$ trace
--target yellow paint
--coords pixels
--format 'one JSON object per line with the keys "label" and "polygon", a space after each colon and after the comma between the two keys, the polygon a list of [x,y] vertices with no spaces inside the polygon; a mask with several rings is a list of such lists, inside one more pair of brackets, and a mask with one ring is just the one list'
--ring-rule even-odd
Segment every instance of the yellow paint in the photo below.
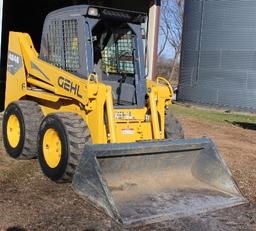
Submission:
{"label": "yellow paint", "polygon": [[54,92],[54,87],[41,81],[39,81],[33,78],[29,77],[28,76],[27,81],[28,83],[38,87],[42,89],[44,89],[51,92]]}
{"label": "yellow paint", "polygon": [[162,77],[157,77],[157,84],[158,86],[161,85],[161,82],[168,86],[169,89],[172,96],[174,94],[173,90],[169,81],[166,79]]}
{"label": "yellow paint", "polygon": [[117,135],[118,133],[118,143],[126,143],[142,140],[152,140],[153,138],[153,136],[150,122],[144,122],[142,123],[120,123],[116,124],[115,129]]}
{"label": "yellow paint", "polygon": [[[38,55],[28,34],[11,32],[9,40],[9,50],[21,56],[23,60],[22,66],[14,76],[7,71],[6,99],[5,104],[6,108],[13,101],[22,99],[33,100],[37,102],[41,107],[44,115],[56,112],[73,112],[79,114],[88,126],[91,134],[93,144],[135,142],[141,140],[164,139],[164,128],[166,107],[171,105],[171,100],[173,93],[171,86],[168,81],[160,77],[156,82],[151,81],[147,81],[147,85],[148,99],[144,108],[117,109],[113,107],[112,91],[111,87],[99,81],[98,77],[94,74],[89,75],[87,79],[83,79],[71,73],[56,67],[38,58]],[[60,86],[58,81],[60,77],[62,82],[69,81],[75,86],[79,86],[79,92],[69,91]],[[32,68],[34,64],[39,68]]]}
{"label": "yellow paint", "polygon": [[58,133],[55,129],[49,128],[45,133],[43,139],[43,152],[44,158],[47,164],[50,168],[56,168],[59,164],[61,160],[62,147],[61,146],[61,141],[59,137]]}
{"label": "yellow paint", "polygon": [[150,104],[150,108],[152,109],[151,113],[152,121],[153,135],[154,139],[159,139],[161,138],[160,133],[160,127],[158,115],[157,106],[157,99],[156,95],[155,88],[152,88],[151,93],[149,98]]}
{"label": "yellow paint", "polygon": [[7,125],[7,136],[9,143],[12,148],[16,148],[18,145],[20,140],[21,134],[21,132],[20,123],[16,115],[12,115],[8,118]]}

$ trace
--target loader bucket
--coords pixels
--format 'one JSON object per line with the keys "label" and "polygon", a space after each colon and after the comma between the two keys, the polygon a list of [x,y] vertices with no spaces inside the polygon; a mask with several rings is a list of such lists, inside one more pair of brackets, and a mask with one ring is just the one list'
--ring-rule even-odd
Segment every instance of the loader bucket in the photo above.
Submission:
{"label": "loader bucket", "polygon": [[182,217],[225,208],[245,203],[246,199],[241,194],[229,170],[225,164],[211,140],[204,138],[203,139],[183,140],[172,142],[167,140],[155,142],[144,142],[125,144],[90,145],[86,146],[79,165],[73,179],[73,188],[78,194],[98,207],[104,209],[106,213],[114,219],[126,225],[156,222],[164,220]]}

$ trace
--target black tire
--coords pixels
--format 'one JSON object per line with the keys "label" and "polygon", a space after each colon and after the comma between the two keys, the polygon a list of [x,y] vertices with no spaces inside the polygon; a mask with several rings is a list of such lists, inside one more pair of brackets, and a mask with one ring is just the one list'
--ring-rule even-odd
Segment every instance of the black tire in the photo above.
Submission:
{"label": "black tire", "polygon": [[[31,101],[27,101],[16,101],[10,104],[6,109],[3,118],[2,129],[3,141],[6,151],[12,158],[25,160],[32,159],[37,157],[37,137],[39,130],[39,128],[44,116],[40,107],[36,102]],[[12,145],[8,139],[7,130],[7,125],[9,120],[11,116],[15,116],[18,120],[19,125],[20,129],[20,137],[18,143],[15,147]]]}
{"label": "black tire", "polygon": [[172,113],[168,112],[167,113],[165,119],[165,135],[166,139],[167,139],[175,140],[184,139],[184,132],[180,123],[177,119]]}
{"label": "black tire", "polygon": [[[47,177],[56,182],[70,182],[72,179],[84,148],[86,143],[90,143],[90,139],[91,141],[89,130],[84,121],[80,116],[74,113],[54,113],[48,115],[43,121],[40,127],[38,138],[38,157],[41,168],[43,172]],[[60,140],[61,146],[61,150],[60,159],[56,166],[52,167],[48,164],[44,154],[44,148],[43,144],[45,135],[49,129],[53,129],[57,133]]]}

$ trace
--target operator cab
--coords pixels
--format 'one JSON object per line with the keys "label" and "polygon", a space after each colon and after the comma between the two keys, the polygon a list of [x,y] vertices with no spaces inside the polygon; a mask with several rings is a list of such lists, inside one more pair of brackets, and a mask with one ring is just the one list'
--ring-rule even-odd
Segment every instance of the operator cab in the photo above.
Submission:
{"label": "operator cab", "polygon": [[146,21],[146,15],[141,13],[84,5],[74,6],[55,11],[48,15],[45,22],[42,38],[40,54],[40,58],[58,67],[77,75],[82,78],[86,78],[92,73],[96,73],[100,81],[108,85],[112,86],[114,105],[116,107],[144,107],[145,103],[146,91],[145,59],[143,37],[143,26]]}

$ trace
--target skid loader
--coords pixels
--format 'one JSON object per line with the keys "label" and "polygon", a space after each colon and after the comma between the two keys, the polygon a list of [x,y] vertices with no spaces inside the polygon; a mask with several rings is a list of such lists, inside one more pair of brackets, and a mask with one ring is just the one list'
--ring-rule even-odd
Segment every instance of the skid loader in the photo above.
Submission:
{"label": "skid loader", "polygon": [[79,5],[58,10],[51,13],[46,18],[43,29],[40,53],[36,52],[29,34],[10,31],[9,39],[5,110],[3,121],[3,140],[6,151],[13,158],[26,160],[38,157],[42,171],[50,179],[57,182],[65,182],[72,181],[74,191],[117,221],[126,224],[134,224],[142,222],[152,222],[200,213],[238,205],[246,202],[212,141],[206,138],[189,140],[185,140],[181,126],[169,110],[173,93],[172,88],[168,81],[159,77],[155,82],[146,80],[145,47],[147,40],[143,28],[146,22],[146,17],[143,13],[83,5]]}

